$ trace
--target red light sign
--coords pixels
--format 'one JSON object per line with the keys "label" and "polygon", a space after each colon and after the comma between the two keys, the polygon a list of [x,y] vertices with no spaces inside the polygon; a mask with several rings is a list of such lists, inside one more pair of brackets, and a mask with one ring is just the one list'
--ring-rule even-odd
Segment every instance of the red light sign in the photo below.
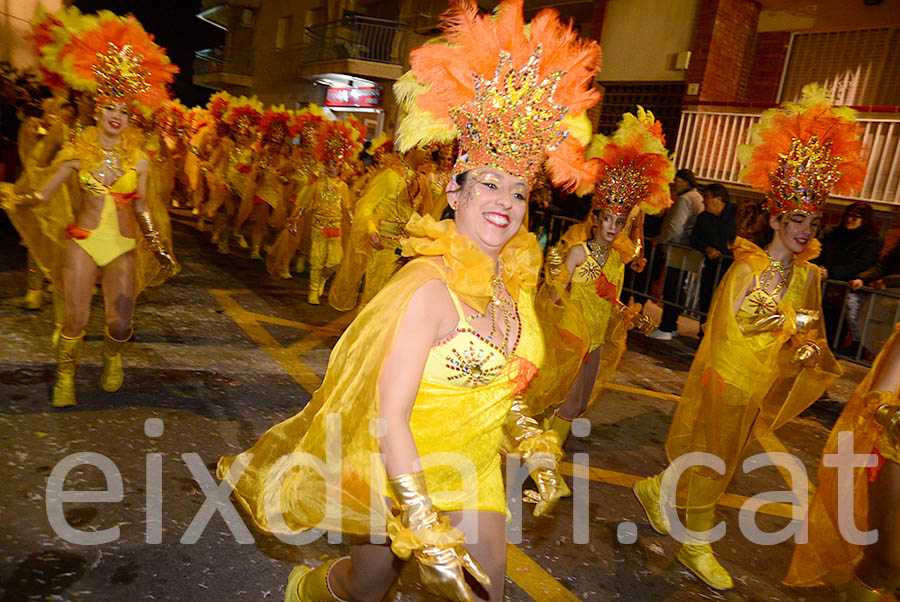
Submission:
{"label": "red light sign", "polygon": [[377,87],[361,88],[337,87],[329,87],[326,94],[325,106],[353,107],[379,107],[381,98],[381,89]]}

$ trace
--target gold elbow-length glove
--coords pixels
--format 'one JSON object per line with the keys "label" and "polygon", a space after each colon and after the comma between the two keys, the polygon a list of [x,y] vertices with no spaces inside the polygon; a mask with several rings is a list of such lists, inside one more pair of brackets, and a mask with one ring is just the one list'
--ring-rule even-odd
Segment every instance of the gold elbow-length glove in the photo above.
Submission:
{"label": "gold elbow-length glove", "polygon": [[881,404],[876,411],[876,419],[879,424],[884,427],[889,440],[900,453],[900,406],[887,404]]}
{"label": "gold elbow-length glove", "polygon": [[473,595],[465,581],[464,570],[469,572],[475,579],[486,586],[490,586],[490,579],[464,548],[465,538],[461,531],[449,524],[449,517],[440,514],[433,506],[427,494],[424,473],[420,472],[401,474],[389,480],[390,488],[399,504],[402,513],[389,522],[388,527],[392,551],[404,560],[414,556],[417,562],[421,579],[424,585],[434,593],[456,602],[473,602]]}
{"label": "gold elbow-length glove", "polygon": [[177,270],[177,264],[172,256],[163,244],[162,239],[152,220],[152,217],[149,211],[145,211],[136,213],[137,221],[140,229],[144,236],[149,248],[166,272],[173,275]]}
{"label": "gold elbow-length glove", "polygon": [[518,453],[526,464],[530,464],[530,475],[538,490],[524,490],[523,499],[527,502],[536,504],[533,513],[534,517],[549,515],[554,509],[560,498],[570,496],[571,492],[559,472],[558,464],[563,455],[558,434],[551,430],[545,430],[540,427],[535,419],[527,415],[524,402],[519,398],[515,398],[505,424],[505,436],[504,447],[507,453]]}

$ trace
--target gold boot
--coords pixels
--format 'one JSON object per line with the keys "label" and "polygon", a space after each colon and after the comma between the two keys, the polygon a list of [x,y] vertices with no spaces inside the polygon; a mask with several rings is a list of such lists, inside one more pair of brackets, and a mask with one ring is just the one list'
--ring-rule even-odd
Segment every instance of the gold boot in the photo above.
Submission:
{"label": "gold boot", "polygon": [[669,525],[668,518],[660,510],[660,487],[662,474],[658,474],[653,476],[642,479],[635,483],[633,487],[633,493],[641,505],[653,529],[659,534],[666,535],[669,533]]}
{"label": "gold boot", "polygon": [[128,336],[121,340],[115,338],[111,336],[107,328],[104,339],[103,348],[103,367],[100,380],[101,387],[104,391],[112,393],[118,391],[123,384],[124,376],[122,365],[122,349],[127,342],[131,337],[131,331]]}
{"label": "gold boot", "polygon": [[285,602],[350,602],[335,596],[328,583],[328,576],[331,570],[342,558],[337,558],[328,561],[314,570],[302,565],[296,567],[291,571],[286,589]]}
{"label": "gold boot", "polygon": [[58,346],[60,334],[61,334],[65,317],[65,299],[61,292],[54,288],[53,293],[54,323],[54,330],[51,338],[52,346],[54,349]]}
{"label": "gold boot", "polygon": [[[691,538],[689,543],[683,544],[677,555],[677,559],[696,576],[709,586],[717,590],[727,590],[733,588],[733,581],[726,569],[716,559],[710,544],[701,540]],[[689,530],[700,532],[704,532],[715,526],[715,505],[698,508],[688,508],[686,512],[686,525]]]}
{"label": "gold boot", "polygon": [[76,405],[74,376],[77,368],[78,359],[82,351],[85,333],[83,332],[76,337],[71,338],[61,334],[59,338],[59,343],[57,349],[57,378],[53,391],[52,405],[56,407],[62,407]]}
{"label": "gold boot", "polygon": [[306,259],[305,255],[298,255],[296,259],[294,268],[294,272],[300,274],[305,271],[307,266]]}
{"label": "gold boot", "polygon": [[230,240],[232,227],[225,221],[220,232],[217,247],[217,252],[224,255],[230,254]]}
{"label": "gold boot", "polygon": [[217,244],[221,239],[222,231],[225,225],[225,215],[222,213],[216,213],[213,219],[213,223],[212,234],[210,241],[213,244]]}
{"label": "gold boot", "polygon": [[29,310],[39,310],[41,306],[44,280],[44,276],[33,257],[29,252],[27,259],[26,293],[24,297],[24,307]]}
{"label": "gold boot", "polygon": [[839,599],[843,602],[880,602],[883,597],[884,591],[875,589],[864,583],[857,576],[844,587]]}
{"label": "gold boot", "polygon": [[550,418],[546,422],[545,429],[554,431],[559,435],[560,445],[562,447],[564,446],[571,430],[572,420],[565,418],[554,412]]}
{"label": "gold boot", "polygon": [[310,268],[310,280],[308,296],[308,303],[312,305],[320,305],[319,298],[321,283],[321,270]]}

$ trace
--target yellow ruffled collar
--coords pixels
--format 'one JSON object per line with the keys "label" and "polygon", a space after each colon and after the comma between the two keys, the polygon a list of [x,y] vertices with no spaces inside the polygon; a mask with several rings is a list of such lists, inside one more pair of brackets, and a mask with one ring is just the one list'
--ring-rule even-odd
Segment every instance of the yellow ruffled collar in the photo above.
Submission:
{"label": "yellow ruffled collar", "polygon": [[[414,213],[406,226],[409,237],[401,242],[402,252],[405,257],[428,256],[441,256],[448,267],[446,284],[469,305],[481,313],[485,311],[492,295],[491,279],[494,275],[495,263],[471,239],[458,233],[453,220],[435,221],[430,215],[422,216]],[[502,272],[501,276],[508,291],[515,298],[521,288],[532,289],[537,286],[542,259],[537,239],[522,226],[501,251]]]}
{"label": "yellow ruffled collar", "polygon": [[[764,250],[752,242],[742,237],[736,237],[733,246],[733,253],[736,260],[741,260],[746,261],[754,272],[763,272],[769,265],[769,257]],[[817,239],[813,239],[802,252],[794,256],[794,264],[800,266],[804,266],[810,261],[818,257],[821,251],[821,242]]]}

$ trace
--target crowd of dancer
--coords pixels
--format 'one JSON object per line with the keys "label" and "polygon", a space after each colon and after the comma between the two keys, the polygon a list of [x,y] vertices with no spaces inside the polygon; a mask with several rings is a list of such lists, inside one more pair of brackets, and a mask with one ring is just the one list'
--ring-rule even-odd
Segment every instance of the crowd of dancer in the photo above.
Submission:
{"label": "crowd of dancer", "polygon": [[[123,385],[122,349],[132,334],[131,314],[139,291],[179,273],[167,212],[190,215],[224,255],[238,243],[276,279],[308,271],[310,305],[322,302],[358,314],[333,349],[323,384],[299,414],[269,429],[249,451],[219,460],[217,473],[259,529],[281,535],[313,528],[340,531],[351,536],[350,556],[294,569],[289,578],[286,601],[380,600],[396,578],[403,560],[415,558],[423,583],[439,596],[455,600],[502,600],[505,566],[506,497],[500,454],[518,454],[528,465],[535,489],[524,494],[537,516],[566,511],[559,501],[571,494],[558,469],[572,421],[598,402],[624,351],[629,329],[650,333],[656,326],[639,308],[619,301],[626,268],[643,271],[643,216],[666,208],[675,171],[656,118],[642,108],[626,113],[612,136],[593,134],[586,112],[599,98],[592,86],[600,49],[546,9],[526,25],[520,0],[505,0],[493,15],[481,14],[472,1],[457,2],[445,16],[443,36],[411,52],[411,70],[394,85],[403,113],[396,133],[368,140],[360,121],[330,119],[314,104],[295,111],[220,92],[203,108],[187,109],[165,91],[176,69],[133,17],[82,14],[73,8],[36,17],[33,36],[42,67],[57,93],[20,129],[21,178],[0,188],[0,200],[29,250],[29,305],[39,305],[44,279],[51,280],[55,302],[57,367],[53,406],[75,405],[75,374],[98,274],[107,308],[101,387],[114,392]],[[713,589],[734,587],[710,546],[715,508],[749,442],[784,424],[813,403],[842,371],[823,340],[816,230],[828,194],[852,192],[866,176],[858,127],[851,109],[834,107],[822,89],[809,85],[800,101],[767,111],[740,154],[745,182],[766,194],[769,230],[762,246],[736,238],[733,263],[719,286],[665,446],[671,462],[691,452],[708,452],[721,460],[724,467],[692,467],[671,487],[662,473],[639,481],[633,490],[654,529],[667,534],[672,528],[666,503],[683,510],[688,533],[677,559]],[[856,433],[855,451],[875,454],[878,466],[854,480],[857,525],[878,526],[884,539],[866,548],[841,539],[837,479],[824,459],[808,521],[810,542],[797,547],[788,580],[793,585],[835,584],[847,601],[877,600],[900,579],[900,342],[895,334],[845,410],[825,450],[836,449],[839,429]],[[592,197],[592,210],[545,254],[527,226],[528,199],[546,175],[552,185]],[[299,456],[328,459],[335,420],[342,427],[337,471],[290,461]]]}

